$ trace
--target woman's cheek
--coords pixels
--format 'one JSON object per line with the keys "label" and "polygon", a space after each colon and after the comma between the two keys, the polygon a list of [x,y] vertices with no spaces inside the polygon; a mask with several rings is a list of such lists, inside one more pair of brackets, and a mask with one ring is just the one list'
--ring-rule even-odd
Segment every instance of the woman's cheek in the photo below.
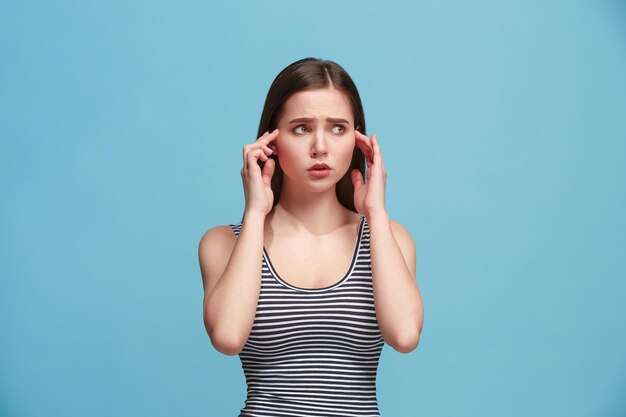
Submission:
{"label": "woman's cheek", "polygon": [[293,172],[293,168],[290,163],[293,159],[286,153],[284,149],[278,151],[276,156],[283,172],[289,174]]}

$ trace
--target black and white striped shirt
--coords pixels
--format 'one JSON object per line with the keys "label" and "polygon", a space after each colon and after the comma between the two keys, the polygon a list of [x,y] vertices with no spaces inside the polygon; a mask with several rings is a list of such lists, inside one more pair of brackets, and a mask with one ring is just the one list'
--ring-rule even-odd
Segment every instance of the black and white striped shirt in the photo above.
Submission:
{"label": "black and white striped shirt", "polygon": [[[239,355],[247,385],[247,398],[239,417],[380,417],[376,393],[376,376],[380,356],[384,343],[375,315],[370,256],[370,237],[367,219],[361,215],[352,261],[346,274],[335,284],[322,288],[300,288],[285,282],[276,272],[264,246],[262,262],[262,282],[254,323],[247,341]],[[238,237],[243,223],[229,225]]]}

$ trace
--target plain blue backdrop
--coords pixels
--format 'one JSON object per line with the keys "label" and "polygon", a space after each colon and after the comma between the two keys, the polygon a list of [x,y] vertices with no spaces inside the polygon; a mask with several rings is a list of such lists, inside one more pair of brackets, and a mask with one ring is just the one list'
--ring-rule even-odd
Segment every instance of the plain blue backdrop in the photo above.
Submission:
{"label": "plain blue backdrop", "polygon": [[0,416],[57,417],[234,417],[244,404],[245,382],[239,359],[215,351],[203,327],[201,278],[197,255],[198,241],[208,228],[240,221],[245,204],[240,174],[243,144],[255,140],[265,95],[276,74],[289,63],[308,55],[336,61],[352,75],[363,100],[368,134],[377,133],[387,170],[387,207],[391,217],[408,228],[417,246],[417,278],[424,299],[425,321],[419,348],[406,355],[384,346],[376,384],[382,417],[524,417],[528,416],[611,417],[626,416],[626,220],[626,3],[622,1],[476,1],[469,2],[245,1],[236,2],[60,1],[13,1],[0,4],[0,168],[2,192],[0,227]]}

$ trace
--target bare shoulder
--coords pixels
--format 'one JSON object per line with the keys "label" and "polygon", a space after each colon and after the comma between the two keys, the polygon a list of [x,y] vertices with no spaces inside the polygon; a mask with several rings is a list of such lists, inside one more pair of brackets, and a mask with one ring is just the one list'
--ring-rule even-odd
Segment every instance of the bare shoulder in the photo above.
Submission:
{"label": "bare shoulder", "polygon": [[230,242],[234,245],[236,237],[234,232],[230,225],[219,225],[211,228],[207,230],[201,238],[199,244],[199,249],[202,250],[210,250],[208,249],[219,250],[219,246],[226,244]]}
{"label": "bare shoulder", "polygon": [[201,238],[198,247],[198,254],[203,284],[205,294],[208,294],[224,271],[227,265],[236,241],[236,237],[230,225],[218,225],[207,230]]}
{"label": "bare shoulder", "polygon": [[405,227],[404,225],[399,222],[390,219],[390,223],[392,228],[392,231],[395,237],[401,237],[408,238],[412,241],[412,237],[409,232]]}
{"label": "bare shoulder", "polygon": [[390,219],[390,223],[394,237],[400,248],[408,268],[412,275],[416,276],[416,250],[414,240],[408,230],[399,222]]}

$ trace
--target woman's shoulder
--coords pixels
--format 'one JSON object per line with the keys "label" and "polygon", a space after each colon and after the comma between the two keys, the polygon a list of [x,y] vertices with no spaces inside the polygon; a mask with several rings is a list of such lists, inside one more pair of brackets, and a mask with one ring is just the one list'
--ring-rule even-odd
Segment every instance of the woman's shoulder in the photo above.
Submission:
{"label": "woman's shoulder", "polygon": [[200,242],[206,242],[211,243],[215,242],[219,243],[224,241],[233,240],[235,237],[234,231],[239,225],[239,223],[230,223],[232,224],[217,225],[210,228],[201,236]]}
{"label": "woman's shoulder", "polygon": [[199,252],[207,254],[214,253],[229,253],[229,246],[231,251],[234,245],[236,236],[232,227],[236,228],[238,224],[228,224],[226,225],[217,225],[212,227],[205,232],[200,239],[199,246]]}
{"label": "woman's shoulder", "polygon": [[397,232],[398,234],[409,235],[410,237],[410,234],[406,227],[401,223],[397,221],[391,219],[389,220],[394,236]]}
{"label": "woman's shoulder", "polygon": [[198,254],[204,290],[212,288],[225,269],[235,244],[236,237],[230,225],[219,225],[211,228],[204,233],[200,240],[198,247]]}
{"label": "woman's shoulder", "polygon": [[410,233],[405,226],[401,223],[390,219],[390,223],[393,235],[399,242],[397,243],[403,243],[405,247],[407,247],[410,249],[414,249],[414,240]]}

